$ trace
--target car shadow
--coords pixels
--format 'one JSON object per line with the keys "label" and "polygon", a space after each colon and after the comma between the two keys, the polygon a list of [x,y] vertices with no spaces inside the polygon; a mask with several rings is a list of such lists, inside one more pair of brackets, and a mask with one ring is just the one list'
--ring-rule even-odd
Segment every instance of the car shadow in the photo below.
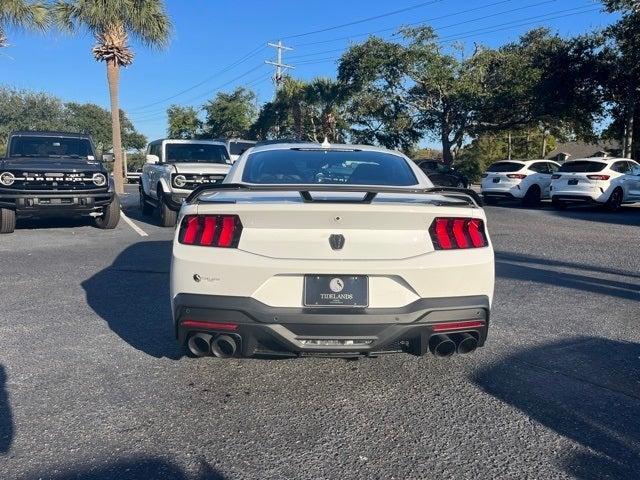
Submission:
{"label": "car shadow", "polygon": [[41,218],[28,218],[22,219],[18,218],[16,224],[16,230],[56,229],[65,229],[92,226],[92,222],[90,218],[78,217],[45,217]]}
{"label": "car shadow", "polygon": [[173,332],[169,299],[169,271],[171,255],[171,241],[142,241],[128,247],[120,253],[111,265],[97,273],[82,283],[88,305],[102,318],[106,321],[111,330],[131,346],[156,358],[180,359],[184,354],[177,343]]}
{"label": "car shadow", "polygon": [[202,459],[199,461],[198,471],[195,475],[191,475],[184,471],[181,467],[170,461],[160,458],[147,456],[125,459],[120,459],[109,464],[92,465],[79,467],[75,466],[56,466],[53,474],[51,467],[48,471],[37,474],[30,474],[24,477],[28,479],[73,480],[81,479],[86,480],[144,480],[148,479],[195,480],[224,480],[224,476]]}
{"label": "car shadow", "polygon": [[[617,275],[622,275],[617,270],[606,271],[596,268],[592,269],[588,266],[576,266],[570,263],[571,268],[592,272],[593,276],[566,272],[548,268],[553,265],[553,260],[541,259],[535,259],[535,257],[510,254],[498,252],[496,256],[496,276],[500,277],[552,285],[554,286],[607,295],[624,299],[640,301],[640,281],[624,281],[601,278],[601,273],[607,273]],[[621,273],[629,278],[634,279],[640,278],[634,275]]]}
{"label": "car shadow", "polygon": [[563,468],[572,476],[583,479],[620,478],[640,478],[640,418],[637,411],[640,406],[640,383],[637,378],[640,367],[640,345],[595,337],[580,337],[533,347],[519,352],[481,369],[472,376],[473,381],[484,391],[521,411],[531,419],[578,444],[581,448],[568,447],[561,461]]}
{"label": "car shadow", "polygon": [[570,207],[564,210],[551,210],[553,214],[557,216],[574,220],[581,220],[601,223],[634,226],[640,226],[640,207],[622,206],[618,211],[612,212],[607,211],[601,207],[588,206],[582,207]]}
{"label": "car shadow", "polygon": [[14,432],[13,416],[6,386],[7,377],[4,366],[0,364],[0,455],[7,453],[10,449],[12,443]]}

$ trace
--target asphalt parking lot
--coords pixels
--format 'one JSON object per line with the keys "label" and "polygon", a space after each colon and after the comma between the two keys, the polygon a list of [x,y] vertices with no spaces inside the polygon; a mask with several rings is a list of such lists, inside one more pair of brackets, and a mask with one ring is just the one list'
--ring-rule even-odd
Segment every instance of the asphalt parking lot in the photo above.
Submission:
{"label": "asphalt parking lot", "polygon": [[123,221],[114,231],[100,231],[80,222],[22,222],[14,234],[0,237],[0,306],[0,478],[120,478],[237,479],[270,478],[402,479],[435,478],[640,478],[640,208],[630,206],[614,214],[591,209],[556,212],[548,206],[538,210],[499,206],[486,208],[496,253],[496,293],[488,345],[473,354],[445,359],[393,355],[357,360],[310,358],[287,360],[191,358],[183,356],[170,331],[168,276],[171,229],[163,229],[137,213],[135,187],[124,199],[125,211],[148,236],[142,236]]}

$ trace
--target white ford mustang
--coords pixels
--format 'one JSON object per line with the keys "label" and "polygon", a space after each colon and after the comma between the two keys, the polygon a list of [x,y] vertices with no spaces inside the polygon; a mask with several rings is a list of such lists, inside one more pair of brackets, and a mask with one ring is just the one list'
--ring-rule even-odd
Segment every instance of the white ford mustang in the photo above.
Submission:
{"label": "white ford mustang", "polygon": [[486,341],[494,283],[494,255],[486,227],[486,217],[475,192],[435,187],[413,162],[398,152],[368,146],[282,143],[255,147],[242,154],[222,184],[200,187],[192,193],[181,209],[173,246],[171,274],[171,301],[176,336],[195,356],[214,355],[219,357],[264,355],[368,355],[384,352],[405,352],[421,356],[429,350],[438,357],[471,352]]}

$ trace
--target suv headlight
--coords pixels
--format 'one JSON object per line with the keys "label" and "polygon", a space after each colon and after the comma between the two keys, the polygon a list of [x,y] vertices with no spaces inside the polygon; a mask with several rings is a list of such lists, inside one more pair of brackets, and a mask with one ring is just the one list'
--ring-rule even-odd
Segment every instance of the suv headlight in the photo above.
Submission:
{"label": "suv headlight", "polygon": [[179,188],[183,188],[187,183],[186,177],[183,175],[176,175],[173,179],[173,183],[175,187]]}
{"label": "suv headlight", "polygon": [[15,179],[15,176],[10,172],[3,172],[0,176],[0,184],[4,185],[5,186],[10,186],[14,183]]}
{"label": "suv headlight", "polygon": [[92,178],[93,182],[96,186],[100,187],[105,185],[107,180],[105,175],[101,173],[95,173]]}

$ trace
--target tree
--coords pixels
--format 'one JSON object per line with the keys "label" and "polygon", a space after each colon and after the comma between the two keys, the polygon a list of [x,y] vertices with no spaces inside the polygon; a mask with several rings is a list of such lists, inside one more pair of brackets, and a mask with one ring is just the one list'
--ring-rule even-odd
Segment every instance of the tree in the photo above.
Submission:
{"label": "tree", "polygon": [[167,109],[168,123],[168,127],[167,134],[169,138],[178,139],[193,139],[199,137],[202,126],[202,123],[198,117],[198,111],[193,107],[182,107],[178,105],[172,105]]}
{"label": "tree", "polygon": [[48,24],[48,14],[46,5],[42,2],[35,2],[24,0],[0,0],[0,48],[8,46],[8,41],[5,30],[6,26],[11,26],[33,30],[44,30]]}
{"label": "tree", "polygon": [[71,31],[86,30],[95,36],[97,43],[92,50],[95,60],[106,62],[111,109],[112,135],[115,160],[114,167],[114,179],[117,194],[124,192],[122,146],[122,138],[119,102],[119,82],[120,68],[132,65],[134,55],[128,44],[130,35],[147,46],[158,47],[165,46],[169,39],[171,27],[162,0],[102,0],[98,2],[86,0],[57,0],[52,8],[56,23],[63,28]]}
{"label": "tree", "polygon": [[256,96],[254,92],[243,87],[240,87],[229,93],[220,92],[203,107],[206,117],[204,124],[204,134],[211,138],[228,138],[243,137],[247,135],[256,117],[257,112],[256,101]]}

